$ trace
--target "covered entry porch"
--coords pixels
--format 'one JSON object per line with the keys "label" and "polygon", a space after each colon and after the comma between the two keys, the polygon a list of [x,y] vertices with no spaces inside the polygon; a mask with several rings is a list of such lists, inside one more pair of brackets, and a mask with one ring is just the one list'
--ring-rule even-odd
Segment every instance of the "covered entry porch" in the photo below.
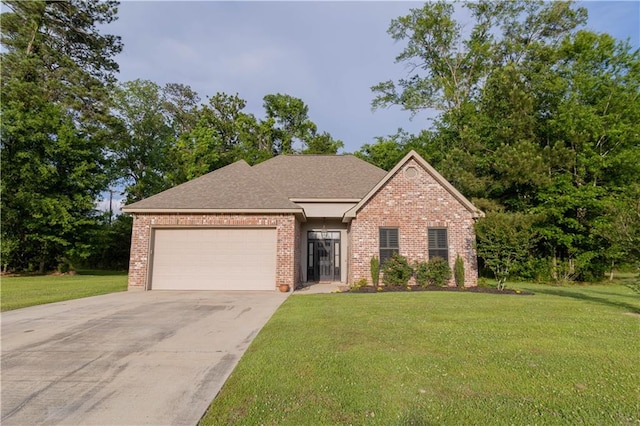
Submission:
{"label": "covered entry porch", "polygon": [[303,224],[301,231],[301,255],[302,283],[346,283],[347,277],[347,232],[346,225],[339,220],[322,219],[318,220],[313,219]]}

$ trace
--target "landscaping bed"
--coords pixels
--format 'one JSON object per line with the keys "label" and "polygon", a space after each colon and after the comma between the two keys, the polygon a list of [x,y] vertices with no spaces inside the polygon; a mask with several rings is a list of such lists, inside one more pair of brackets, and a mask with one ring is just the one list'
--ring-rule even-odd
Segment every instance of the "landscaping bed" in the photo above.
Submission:
{"label": "landscaping bed", "polygon": [[452,292],[467,292],[474,293],[495,294],[518,295],[535,295],[531,292],[511,289],[500,290],[493,287],[474,287],[462,288],[450,286],[441,287],[435,286],[428,286],[424,287],[418,286],[390,286],[386,285],[377,287],[369,286],[365,286],[357,288],[352,288],[346,292],[351,293],[369,293],[392,292],[418,292],[429,291]]}

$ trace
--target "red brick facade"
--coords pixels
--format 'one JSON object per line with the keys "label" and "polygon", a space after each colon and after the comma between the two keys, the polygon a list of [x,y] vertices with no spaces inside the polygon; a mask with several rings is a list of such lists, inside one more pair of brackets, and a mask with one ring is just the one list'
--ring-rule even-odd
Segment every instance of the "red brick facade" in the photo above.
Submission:
{"label": "red brick facade", "polygon": [[[473,206],[465,200],[465,204],[452,195],[457,192],[449,186],[449,191],[425,169],[420,161],[410,157],[402,167],[398,166],[394,175],[385,179],[376,193],[364,201],[347,227],[347,250],[343,250],[342,255],[346,255],[347,281],[352,283],[365,278],[371,285],[370,264],[372,256],[379,256],[379,227],[396,227],[399,233],[399,252],[411,262],[428,260],[428,228],[446,228],[449,265],[453,268],[458,253],[464,261],[466,286],[477,286],[477,261],[474,245],[475,237],[473,225],[478,211],[471,212]],[[300,284],[303,276],[301,268],[306,268],[307,259],[302,259],[302,226],[294,214],[220,214],[208,213],[194,214],[182,213],[160,214],[134,213],[134,219],[129,274],[129,289],[148,289],[151,240],[154,227],[210,228],[215,227],[258,227],[275,228],[277,232],[276,279],[274,289],[281,284],[287,284],[293,288]],[[453,278],[449,284],[454,285]]]}
{"label": "red brick facade", "polygon": [[274,289],[281,284],[288,284],[293,288],[300,280],[299,224],[294,215],[286,214],[261,215],[203,214],[146,214],[138,213],[134,216],[128,284],[129,289],[143,289],[147,288],[149,258],[152,229],[156,227],[263,227],[276,228],[277,236],[276,282],[274,284]]}
{"label": "red brick facade", "polygon": [[[397,227],[399,231],[399,253],[407,258],[410,262],[428,260],[427,230],[431,227],[446,228],[448,236],[449,262],[452,269],[458,253],[465,262],[465,286],[477,286],[477,260],[474,247],[475,235],[473,227],[474,219],[472,214],[449,192],[444,188],[413,159],[395,173],[360,210],[352,221],[349,228],[349,283],[365,278],[371,285],[370,262],[372,256],[379,256],[379,227]],[[449,285],[455,285],[452,278]]]}

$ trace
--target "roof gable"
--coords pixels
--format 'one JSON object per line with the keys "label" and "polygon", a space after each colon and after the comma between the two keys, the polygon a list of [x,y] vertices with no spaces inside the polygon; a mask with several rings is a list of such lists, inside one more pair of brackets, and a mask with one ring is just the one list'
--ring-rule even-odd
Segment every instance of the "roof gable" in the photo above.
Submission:
{"label": "roof gable", "polygon": [[127,205],[122,210],[126,212],[140,212],[205,211],[209,212],[265,210],[283,212],[302,213],[302,209],[272,187],[249,165],[243,159],[234,163],[140,201]]}
{"label": "roof gable", "polygon": [[352,155],[281,155],[270,159],[253,167],[264,179],[290,199],[352,199],[356,201],[363,197],[386,175],[385,171]]}
{"label": "roof gable", "polygon": [[476,207],[465,197],[449,182],[440,174],[416,152],[412,150],[371,189],[355,206],[345,213],[343,221],[347,222],[356,216],[357,212],[399,171],[403,167],[412,159],[418,163],[426,172],[448,192],[463,206],[472,214],[474,218],[483,217],[485,214]]}

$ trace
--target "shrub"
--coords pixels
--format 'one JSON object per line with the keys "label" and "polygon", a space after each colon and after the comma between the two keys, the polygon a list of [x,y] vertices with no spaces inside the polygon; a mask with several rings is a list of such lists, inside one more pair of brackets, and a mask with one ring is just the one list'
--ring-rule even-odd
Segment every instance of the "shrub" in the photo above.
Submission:
{"label": "shrub", "polygon": [[404,256],[394,253],[392,257],[383,264],[383,283],[387,285],[406,285],[413,274],[413,270]]}
{"label": "shrub", "polygon": [[446,286],[451,276],[451,269],[446,261],[439,257],[431,259],[428,262],[422,262],[418,264],[416,272],[416,282],[421,286]]}
{"label": "shrub", "polygon": [[454,276],[455,282],[457,287],[461,288],[465,288],[465,275],[464,262],[460,255],[457,255],[456,260],[454,266]]}
{"label": "shrub", "polygon": [[416,282],[418,286],[425,287],[427,284],[427,280],[428,270],[429,268],[427,262],[422,261],[424,262],[417,262],[415,265],[415,270]]}
{"label": "shrub", "polygon": [[69,272],[71,268],[68,262],[62,262],[58,264],[57,271],[60,273],[67,273]]}
{"label": "shrub", "polygon": [[496,279],[498,290],[504,290],[507,280],[513,273],[513,269],[520,263],[526,261],[540,237],[533,226],[537,218],[531,215],[519,213],[488,212],[485,217],[476,222],[475,227],[477,242],[477,255],[484,260],[484,265],[492,271]]}
{"label": "shrub", "polygon": [[380,263],[378,257],[374,255],[371,259],[370,264],[371,274],[373,285],[377,287],[379,283],[380,265]]}
{"label": "shrub", "polygon": [[350,289],[352,291],[356,291],[359,289],[368,285],[366,278],[363,278],[351,284]]}

